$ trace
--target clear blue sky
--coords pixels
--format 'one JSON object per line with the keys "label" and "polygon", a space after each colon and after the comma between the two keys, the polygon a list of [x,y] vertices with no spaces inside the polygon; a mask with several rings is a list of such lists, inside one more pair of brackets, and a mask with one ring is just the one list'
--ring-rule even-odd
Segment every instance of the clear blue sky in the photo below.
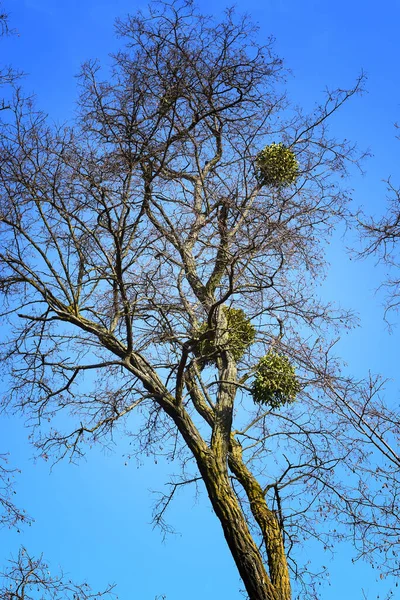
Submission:
{"label": "clear blue sky", "polygon": [[[21,533],[0,531],[0,563],[23,542],[33,554],[42,552],[55,569],[60,564],[75,580],[86,579],[97,588],[116,581],[121,600],[153,600],[156,595],[166,594],[168,600],[241,599],[239,578],[204,493],[197,500],[189,493],[181,493],[170,512],[170,521],[180,533],[162,542],[161,535],[150,527],[152,490],[160,489],[174,468],[169,464],[155,464],[145,459],[140,469],[133,460],[125,466],[126,441],[118,441],[113,452],[89,451],[85,461],[76,466],[65,463],[56,465],[50,474],[48,463],[33,463],[26,433],[20,421],[2,419],[0,427],[1,452],[10,451],[13,463],[24,470],[18,481],[17,502],[36,518],[34,525]],[[276,39],[276,50],[292,71],[288,86],[293,101],[308,108],[321,99],[325,87],[350,87],[362,69],[367,73],[366,95],[351,101],[332,122],[332,130],[338,135],[356,141],[362,149],[370,148],[374,156],[365,162],[366,176],[355,173],[349,184],[354,190],[354,202],[373,214],[382,214],[385,204],[385,186],[382,180],[391,175],[400,182],[399,163],[400,143],[395,141],[394,123],[400,119],[400,81],[398,77],[400,2],[392,0],[382,3],[369,1],[273,0],[237,0],[237,12],[248,12],[260,26],[260,40],[272,34]],[[27,74],[23,86],[36,94],[38,106],[59,122],[72,118],[77,90],[75,77],[83,60],[96,57],[107,64],[109,53],[119,47],[113,32],[113,20],[146,5],[132,0],[3,0],[19,35],[1,41],[1,63],[10,63]],[[399,329],[389,333],[383,321],[382,297],[373,293],[385,273],[372,262],[350,262],[344,251],[345,244],[351,243],[351,236],[344,241],[338,236],[328,251],[332,269],[322,290],[324,296],[356,310],[360,314],[361,327],[347,335],[339,347],[353,373],[362,377],[370,370],[394,379],[388,392],[398,402],[399,377],[396,356],[399,340]],[[368,599],[384,598],[385,582],[376,582],[374,570],[351,563],[348,548],[339,546],[333,563],[327,559],[332,578],[323,595],[324,599],[363,600],[362,588]],[[200,0],[199,5],[203,12],[219,14],[227,4],[221,0]],[[202,561],[206,562],[209,579],[203,577]],[[313,547],[308,551],[312,561]]]}

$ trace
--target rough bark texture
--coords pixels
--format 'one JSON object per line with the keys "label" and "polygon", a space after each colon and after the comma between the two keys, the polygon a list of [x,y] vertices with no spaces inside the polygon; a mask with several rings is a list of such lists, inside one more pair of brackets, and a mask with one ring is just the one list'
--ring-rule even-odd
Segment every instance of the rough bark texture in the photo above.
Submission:
{"label": "rough bark texture", "polygon": [[[287,563],[280,530],[276,517],[268,510],[261,488],[244,465],[237,449],[232,453],[229,461],[232,471],[238,478],[248,496],[253,514],[262,532],[266,545],[268,557],[269,575],[266,571],[261,554],[255,543],[237,498],[233,491],[226,468],[210,449],[199,441],[193,430],[193,426],[186,415],[176,420],[178,427],[194,455],[215,513],[220,521],[226,540],[241,576],[250,600],[290,600],[291,596],[290,582]],[[218,457],[223,443],[219,440],[216,444]]]}
{"label": "rough bark texture", "polygon": [[272,582],[272,578],[268,576],[260,553],[252,537],[236,497],[233,492],[227,474],[221,472],[215,464],[211,468],[208,464],[206,469],[200,468],[212,505],[223,529],[226,540],[250,599],[255,600],[290,600],[290,586],[286,588],[281,580],[282,575],[288,576],[285,557],[280,556],[284,561],[280,572],[275,572],[275,586]]}

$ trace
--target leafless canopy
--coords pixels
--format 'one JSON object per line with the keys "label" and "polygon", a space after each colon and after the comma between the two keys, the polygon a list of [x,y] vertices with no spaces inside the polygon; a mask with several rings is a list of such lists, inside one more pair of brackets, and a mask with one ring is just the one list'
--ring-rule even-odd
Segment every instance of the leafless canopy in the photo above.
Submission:
{"label": "leafless canopy", "polygon": [[10,560],[8,568],[0,574],[0,600],[98,600],[103,597],[111,598],[112,586],[102,592],[94,593],[87,583],[76,585],[62,573],[52,574],[47,563],[44,561],[43,557],[35,558],[29,555],[25,548],[22,548],[16,559]]}
{"label": "leafless canopy", "polygon": [[[371,549],[379,548],[386,570],[399,568],[389,553],[398,540],[399,457],[394,450],[398,419],[379,402],[380,381],[356,382],[343,376],[333,355],[335,330],[352,325],[351,316],[319,303],[315,287],[324,273],[324,243],[337,222],[347,217],[347,196],[337,185],[354,156],[353,147],[332,138],[327,129],[328,118],[359,89],[360,81],[353,89],[327,92],[324,102],[309,116],[291,108],[283,92],[284,69],[269,44],[258,46],[251,23],[229,11],[221,24],[199,15],[190,3],[153,5],[149,10],[117,24],[126,49],[117,54],[108,80],[95,62],[82,67],[79,112],[75,125],[57,129],[17,89],[11,116],[5,112],[0,150],[1,285],[8,342],[1,363],[11,376],[8,404],[26,412],[35,431],[37,449],[44,456],[77,458],[89,443],[110,443],[115,427],[128,432],[137,452],[161,454],[180,460],[183,466],[172,485],[172,493],[185,482],[203,481],[251,600],[288,600],[290,596],[289,568],[297,579],[304,573],[297,547],[312,535],[328,548],[340,538],[353,539],[360,555],[371,557]],[[256,363],[270,349],[285,355],[296,366],[301,390],[295,403],[278,411],[255,405],[249,393]],[[295,184],[285,187],[263,185],[255,172],[256,155],[271,142],[282,143],[294,153],[300,169]],[[256,329],[256,340],[239,361],[227,343],[225,307],[241,308]],[[198,333],[205,324],[216,345],[212,356],[198,357]],[[167,492],[154,517],[162,524],[170,497]],[[315,596],[311,579],[301,597]]]}
{"label": "leafless canopy", "polygon": [[8,15],[3,8],[2,4],[0,2],[0,35],[5,35],[9,33],[9,27],[8,23],[9,23]]}
{"label": "leafless canopy", "polygon": [[23,510],[18,508],[14,502],[14,498],[16,493],[14,486],[14,478],[18,470],[9,467],[8,462],[8,457],[5,455],[0,455],[0,526],[5,526],[10,527],[17,526],[22,523],[30,523],[31,519]]}
{"label": "leafless canopy", "polygon": [[[17,526],[23,522],[30,522],[30,519],[23,510],[18,508],[13,501],[16,493],[14,486],[14,477],[18,470],[10,467],[8,461],[9,458],[7,454],[1,454],[1,447],[0,449],[0,526],[9,526],[7,527]],[[0,68],[0,89],[5,85],[13,83],[16,77],[15,72],[10,68]],[[10,33],[9,20],[7,13],[3,9],[2,3],[0,3],[0,37]],[[7,104],[0,98],[0,111],[7,109]]]}
{"label": "leafless canopy", "polygon": [[[0,64],[0,90],[3,91],[2,89],[4,86],[15,82],[19,75],[11,66]],[[0,37],[12,34],[16,33],[9,25],[9,17],[3,8],[2,3],[0,3]],[[8,104],[7,104],[2,97],[0,100],[0,112],[8,108]]]}
{"label": "leafless canopy", "polygon": [[363,249],[360,253],[361,257],[371,256],[376,256],[381,263],[388,267],[388,277],[383,285],[387,293],[386,300],[386,315],[388,316],[391,311],[398,312],[400,303],[400,278],[399,274],[400,264],[399,246],[400,234],[400,190],[390,178],[387,182],[388,204],[386,212],[383,216],[376,218],[372,218],[362,215],[359,220],[361,237],[364,245]]}

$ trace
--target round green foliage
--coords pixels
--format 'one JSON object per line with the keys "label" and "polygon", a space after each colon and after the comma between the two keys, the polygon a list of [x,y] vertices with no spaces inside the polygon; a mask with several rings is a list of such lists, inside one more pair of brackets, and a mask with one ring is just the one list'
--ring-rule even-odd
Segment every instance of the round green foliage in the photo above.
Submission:
{"label": "round green foliage", "polygon": [[295,368],[286,356],[277,353],[273,351],[269,351],[258,363],[252,388],[252,393],[254,401],[260,404],[264,404],[274,409],[279,408],[284,405],[293,403],[300,389],[299,383],[295,373]]}
{"label": "round green foliage", "polygon": [[293,151],[281,143],[277,144],[273,143],[264,148],[256,157],[256,172],[259,182],[263,185],[275,187],[285,187],[289,186],[295,182],[298,176],[299,168],[298,162]]}
{"label": "round green foliage", "polygon": [[[242,309],[236,309],[227,307],[223,307],[224,314],[226,318],[228,334],[227,338],[226,349],[230,350],[235,360],[239,362],[247,348],[254,342],[256,330]],[[211,363],[215,363],[218,353],[215,344],[216,330],[209,329],[207,321],[199,327],[196,333],[197,337],[205,335],[204,339],[200,340],[196,347],[196,354],[200,357],[205,359],[205,362]]]}

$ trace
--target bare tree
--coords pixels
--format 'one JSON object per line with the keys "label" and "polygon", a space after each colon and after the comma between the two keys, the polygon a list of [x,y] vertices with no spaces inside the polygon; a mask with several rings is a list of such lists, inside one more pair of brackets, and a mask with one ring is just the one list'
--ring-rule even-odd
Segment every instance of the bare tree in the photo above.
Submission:
{"label": "bare tree", "polygon": [[6,35],[10,32],[9,23],[9,17],[7,13],[4,9],[2,3],[0,3],[0,35]]}
{"label": "bare tree", "polygon": [[3,455],[0,455],[0,506],[1,510],[0,515],[0,526],[6,526],[10,527],[17,526],[22,523],[30,523],[31,521],[30,517],[22,510],[15,505],[13,499],[16,493],[13,484],[13,480],[17,470],[9,467],[7,463],[7,456]]}
{"label": "bare tree", "polygon": [[[21,73],[17,73],[11,66],[1,65],[0,72],[0,90],[4,86],[13,83],[17,80]],[[9,17],[7,13],[3,8],[2,2],[0,5],[0,37],[10,35],[16,32],[10,27],[9,22]],[[0,99],[0,111],[6,110],[8,106],[4,99]]]}
{"label": "bare tree", "polygon": [[0,574],[0,600],[31,600],[35,599],[48,600],[68,599],[73,600],[96,600],[105,596],[111,598],[113,586],[109,586],[105,591],[93,593],[88,583],[76,585],[61,572],[53,575],[43,557],[35,558],[29,555],[25,548],[21,548],[16,559],[10,559],[8,569]]}
{"label": "bare tree", "polygon": [[[22,547],[19,551],[18,558],[9,560],[9,568],[0,574],[0,599],[5,600],[29,600],[35,598],[50,600],[55,600],[59,598],[75,600],[96,600],[104,596],[110,597],[114,586],[109,586],[103,592],[93,593],[87,583],[77,585],[64,577],[63,573],[52,576],[42,556],[36,559],[29,555],[26,549]],[[19,470],[9,466],[8,455],[0,453],[0,526],[14,527],[19,528],[22,524],[32,524],[32,518],[14,503],[15,494],[14,479]],[[10,66],[0,70],[0,86],[15,85],[19,75]],[[14,33],[10,28],[8,15],[0,3],[0,36]],[[10,109],[9,104],[2,100],[0,104],[0,111]]]}
{"label": "bare tree", "polygon": [[[23,522],[31,521],[24,511],[18,508],[13,502],[13,498],[16,493],[13,484],[13,479],[18,470],[8,467],[8,456],[5,454],[0,454],[0,525],[15,526]],[[0,69],[0,88],[8,84],[15,83],[16,77],[16,72],[9,67]],[[0,37],[10,33],[9,20],[8,15],[4,10],[0,2]],[[4,100],[0,100],[0,111],[4,110],[8,107]]]}
{"label": "bare tree", "polygon": [[398,311],[400,300],[400,281],[399,272],[400,262],[399,251],[400,229],[400,190],[390,178],[387,182],[388,205],[386,214],[379,218],[372,218],[361,215],[359,219],[361,236],[364,244],[364,249],[359,253],[361,257],[376,256],[380,262],[388,267],[389,274],[387,281],[383,284],[387,293],[385,311],[386,316],[392,311]]}
{"label": "bare tree", "polygon": [[146,15],[138,14],[118,23],[118,34],[126,40],[125,49],[115,56],[111,77],[105,80],[97,63],[86,63],[82,69],[79,115],[74,126],[56,128],[17,89],[13,105],[13,119],[4,116],[0,152],[1,289],[4,303],[3,315],[11,332],[0,363],[12,381],[7,403],[27,414],[34,429],[36,446],[41,456],[76,459],[90,443],[110,443],[115,428],[125,429],[137,452],[160,454],[177,460],[182,467],[156,508],[155,520],[163,527],[166,508],[178,487],[203,482],[250,600],[290,600],[290,571],[305,584],[302,597],[315,597],[316,575],[308,579],[297,548],[313,536],[328,550],[338,539],[354,540],[360,554],[371,560],[371,545],[388,555],[382,565],[397,570],[398,561],[389,554],[399,537],[386,535],[397,522],[396,504],[390,509],[379,471],[383,452],[392,461],[388,476],[398,484],[398,459],[390,444],[397,428],[389,412],[378,404],[380,381],[356,382],[343,375],[333,351],[338,328],[352,326],[352,315],[317,301],[316,284],[324,274],[324,243],[337,222],[347,218],[348,195],[337,185],[355,155],[352,147],[330,137],[327,119],[360,89],[360,80],[353,89],[327,92],[325,101],[308,116],[290,106],[282,90],[284,71],[270,44],[257,45],[253,24],[229,11],[221,24],[198,14],[191,4],[154,4]]}

